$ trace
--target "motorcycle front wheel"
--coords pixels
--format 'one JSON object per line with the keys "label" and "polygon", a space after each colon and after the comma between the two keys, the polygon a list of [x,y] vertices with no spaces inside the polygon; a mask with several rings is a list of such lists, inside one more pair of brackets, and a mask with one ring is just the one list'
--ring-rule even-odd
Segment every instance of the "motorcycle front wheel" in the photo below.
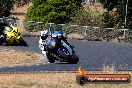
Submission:
{"label": "motorcycle front wheel", "polygon": [[69,56],[69,53],[67,49],[65,47],[64,49],[60,49],[59,52],[60,57],[65,60],[71,64],[75,64],[79,61],[79,57],[77,55],[73,54],[73,56]]}

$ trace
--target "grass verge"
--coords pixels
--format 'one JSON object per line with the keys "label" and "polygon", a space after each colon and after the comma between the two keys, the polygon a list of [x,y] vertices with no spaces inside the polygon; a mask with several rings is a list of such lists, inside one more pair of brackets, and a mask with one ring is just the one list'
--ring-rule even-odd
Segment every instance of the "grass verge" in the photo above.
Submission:
{"label": "grass verge", "polygon": [[0,66],[16,65],[20,64],[31,63],[35,62],[35,61],[39,60],[39,57],[29,52],[20,51],[16,50],[10,50],[0,49]]}
{"label": "grass verge", "polygon": [[[88,83],[82,86],[78,85],[76,82],[76,76],[78,73],[65,72],[63,73],[49,72],[51,73],[34,73],[18,74],[0,74],[0,88],[132,88],[132,83],[126,84],[98,84],[96,83],[92,84],[88,84]],[[127,73],[128,75],[128,73],[132,75],[132,72],[117,72],[121,74]],[[94,72],[91,73],[101,73],[103,72],[99,72],[94,71]]]}

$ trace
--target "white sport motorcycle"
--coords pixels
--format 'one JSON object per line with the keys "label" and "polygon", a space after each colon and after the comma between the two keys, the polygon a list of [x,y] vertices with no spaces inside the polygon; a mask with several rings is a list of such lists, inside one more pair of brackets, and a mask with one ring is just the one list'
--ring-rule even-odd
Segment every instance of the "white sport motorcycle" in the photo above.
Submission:
{"label": "white sport motorcycle", "polygon": [[[76,64],[79,60],[79,57],[76,55],[74,49],[73,51],[73,46],[70,45],[64,37],[63,34],[63,32],[59,31],[53,31],[50,36],[49,38],[48,36],[44,37],[42,36],[45,32],[46,34],[46,31],[43,31],[43,34],[41,31],[41,35],[39,42],[39,46],[42,51],[42,53],[46,55],[50,63],[54,63],[56,59],[57,60],[58,60],[62,62],[68,62],[72,64]],[[48,37],[47,38],[47,39],[44,38]]]}

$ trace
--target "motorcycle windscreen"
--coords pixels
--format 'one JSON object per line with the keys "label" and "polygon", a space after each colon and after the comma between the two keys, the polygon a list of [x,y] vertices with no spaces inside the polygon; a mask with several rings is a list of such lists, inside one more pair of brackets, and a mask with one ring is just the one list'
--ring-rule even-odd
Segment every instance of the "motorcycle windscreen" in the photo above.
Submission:
{"label": "motorcycle windscreen", "polygon": [[73,52],[71,48],[62,40],[61,41],[62,45],[67,49],[70,55],[73,55]]}
{"label": "motorcycle windscreen", "polygon": [[63,36],[63,32],[59,31],[53,31],[52,33],[52,37],[59,37]]}

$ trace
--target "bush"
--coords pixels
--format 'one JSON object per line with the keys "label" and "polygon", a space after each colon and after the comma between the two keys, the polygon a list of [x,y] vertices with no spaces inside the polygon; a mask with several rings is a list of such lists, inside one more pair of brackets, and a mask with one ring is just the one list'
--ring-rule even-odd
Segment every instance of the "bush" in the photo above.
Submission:
{"label": "bush", "polygon": [[102,26],[105,28],[113,28],[115,25],[115,20],[113,15],[109,12],[105,12],[102,16],[102,20],[103,24]]}
{"label": "bush", "polygon": [[10,12],[13,7],[13,0],[0,0],[0,17],[6,17],[10,15],[11,13]]}
{"label": "bush", "polygon": [[[116,28],[127,28],[131,29],[132,27],[131,22],[132,24],[132,0],[128,0],[127,9],[127,13],[126,24],[125,22],[126,10],[126,6],[127,0],[99,0],[102,4],[105,9],[107,9],[107,10],[109,14],[105,14],[104,17],[106,21],[103,22],[107,22],[106,25],[111,27],[112,26],[116,26]],[[117,14],[116,15],[116,20],[114,19],[113,18],[111,14],[109,13],[112,11],[114,11],[114,9]],[[113,19],[114,21],[116,23],[113,23]],[[109,24],[110,22],[110,26]]]}
{"label": "bush", "polygon": [[93,16],[90,12],[83,10],[85,9],[81,9],[77,11],[76,10],[76,15],[73,17],[70,18],[72,19],[71,23],[76,24],[82,26],[100,26],[102,22],[101,21],[101,17],[99,16]]}
{"label": "bush", "polygon": [[27,12],[25,22],[30,21],[37,21],[41,22],[39,21],[46,23],[50,22],[58,24],[59,23],[66,23],[70,21],[71,20],[70,18],[75,15],[75,11],[79,9],[81,5],[81,3],[80,3],[75,0],[62,0],[64,1],[58,0],[32,0],[32,4],[34,4],[30,7],[29,7]]}

